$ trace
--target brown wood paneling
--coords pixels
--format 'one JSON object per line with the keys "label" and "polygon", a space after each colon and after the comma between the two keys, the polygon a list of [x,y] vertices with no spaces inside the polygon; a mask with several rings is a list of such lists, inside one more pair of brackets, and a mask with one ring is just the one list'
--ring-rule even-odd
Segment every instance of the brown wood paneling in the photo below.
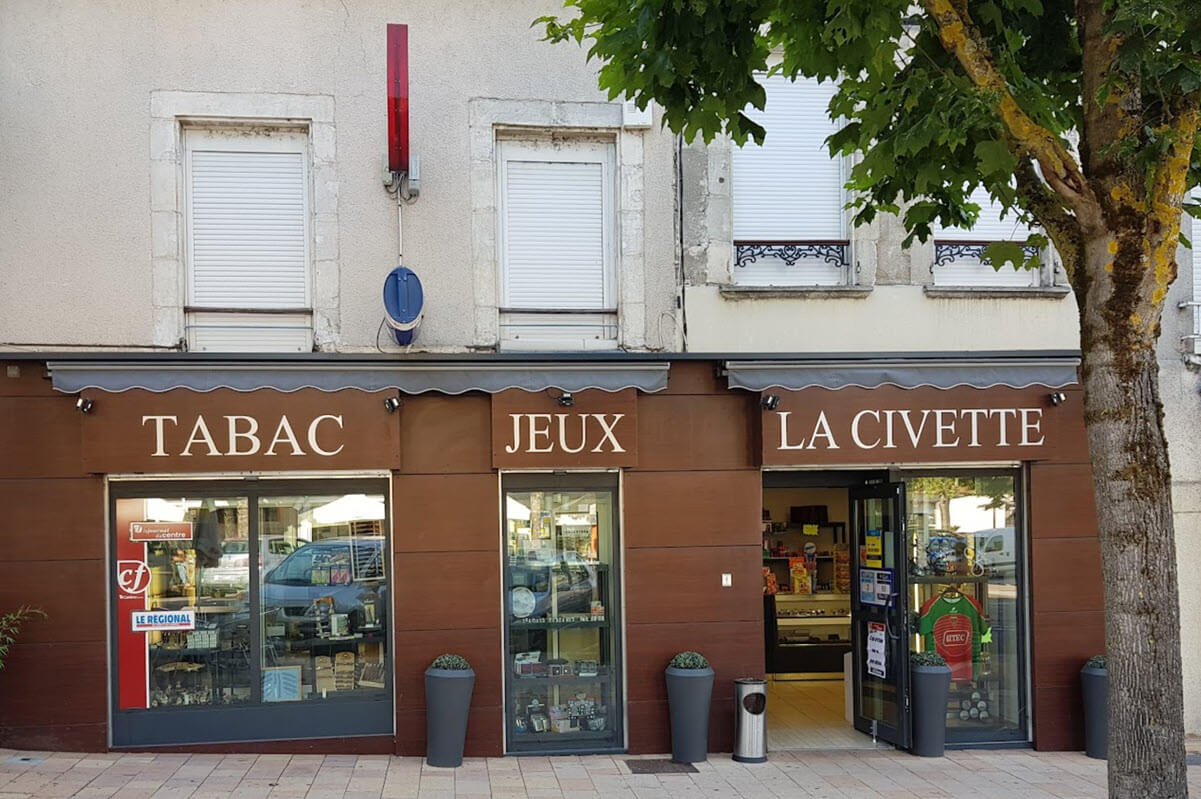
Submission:
{"label": "brown wood paneling", "polygon": [[719,362],[715,361],[676,361],[671,364],[667,389],[661,393],[671,395],[687,395],[721,394],[727,392],[725,379],[718,375]]}
{"label": "brown wood paneling", "polygon": [[397,552],[445,551],[499,549],[500,535],[498,479],[495,473],[479,474],[433,475],[399,475],[394,478],[394,498],[393,513],[396,520],[393,544]]}
{"label": "brown wood paneling", "polygon": [[1097,519],[1091,467],[1088,463],[1066,464],[1053,464],[1035,463],[1030,468],[1030,489],[1029,496],[1031,524],[1030,534],[1032,538],[1097,537]]}
{"label": "brown wood paneling", "polygon": [[[782,398],[777,410],[760,410],[764,465],[830,465],[904,462],[943,463],[960,461],[1045,460],[1061,462],[1086,462],[1087,448],[1082,432],[1082,404],[1078,391],[1069,392],[1069,401],[1059,406],[1051,405],[1048,388],[925,388],[903,389],[888,386],[870,389],[851,387],[834,390],[814,388],[797,391],[770,391]],[[977,436],[973,439],[970,415],[959,418],[958,412],[970,410],[1007,411],[988,419],[976,415]],[[1025,419],[1030,425],[1023,439],[1023,416],[1007,413],[1011,409],[1028,409]],[[856,444],[854,420],[863,412],[857,434],[860,443]],[[888,433],[888,419],[892,419],[891,448]],[[901,414],[908,411],[908,427]],[[781,429],[786,419],[787,435]]]}
{"label": "brown wood paneling", "polygon": [[1078,685],[1080,670],[1089,657],[1105,653],[1105,622],[1103,610],[1091,612],[1053,613],[1033,613],[1033,682],[1038,686],[1067,685]]}
{"label": "brown wood paneling", "polygon": [[397,557],[393,583],[396,596],[395,613],[397,630],[492,629],[499,626],[501,619],[501,587],[499,553],[470,551],[451,553],[407,553]]}
{"label": "brown wood paneling", "polygon": [[[44,362],[16,361],[0,361],[0,397],[37,396],[52,396],[56,393],[52,389]],[[11,374],[9,370],[15,370],[16,374]]]}
{"label": "brown wood paneling", "polygon": [[340,738],[302,739],[271,741],[239,742],[212,744],[193,744],[153,747],[122,747],[113,751],[130,752],[183,753],[232,754],[392,754],[394,747],[393,736],[348,736]]}
{"label": "brown wood paneling", "polygon": [[466,658],[476,674],[472,703],[483,706],[503,705],[502,669],[502,637],[500,628],[488,629],[460,629],[413,631],[401,631],[397,633],[394,648],[396,661],[395,674],[397,706],[402,708],[425,707],[424,672],[434,658],[444,653],[458,654]]}
{"label": "brown wood paneling", "polygon": [[4,508],[4,521],[0,526],[0,561],[97,559],[105,557],[103,481],[99,478],[24,479],[0,480],[0,508]]}
{"label": "brown wood paneling", "polygon": [[22,628],[18,639],[23,643],[96,642],[102,646],[106,636],[106,583],[104,560],[54,561],[0,561],[0,608],[15,608],[25,604],[40,608],[46,612],[48,618],[33,620]]}
{"label": "brown wood paneling", "polygon": [[700,651],[709,661],[715,672],[714,696],[733,696],[733,680],[744,677],[764,677],[764,637],[762,623],[748,622],[714,623],[630,624],[626,630],[627,695],[631,701],[666,700],[664,669],[677,652],[689,650]]}
{"label": "brown wood paneling", "polygon": [[15,644],[10,651],[0,684],[0,727],[79,725],[106,723],[107,683],[107,656],[104,641],[89,643]]}
{"label": "brown wood paneling", "polygon": [[[308,389],[289,393],[265,390],[244,393],[221,389],[205,393],[180,390],[158,393],[136,390],[115,394],[96,394],[94,410],[83,418],[84,466],[89,472],[208,472],[244,470],[399,468],[401,460],[398,414],[389,414],[383,406],[384,393],[368,393],[356,390],[329,392]],[[252,417],[258,446],[248,437],[231,441],[227,416]],[[286,441],[272,442],[279,435],[284,415],[302,454]],[[218,453],[200,438],[196,426],[202,416]],[[158,449],[157,422],[148,416],[176,417],[162,421],[162,449]],[[238,420],[236,430],[245,433],[252,429],[251,421]],[[232,448],[257,454],[231,455]],[[189,448],[188,441],[194,432],[199,438]],[[317,449],[337,454],[322,456]],[[326,414],[341,418],[320,420]]]}
{"label": "brown wood paneling", "polygon": [[[464,754],[468,757],[495,757],[503,754],[503,720],[501,707],[487,707],[474,705],[474,699],[469,715]],[[426,723],[424,708],[401,709],[397,721],[396,754],[402,756],[425,756]]]}
{"label": "brown wood paneling", "polygon": [[[629,744],[629,754],[657,754],[671,751],[670,725],[667,701],[641,701],[628,704]],[[708,748],[710,752],[731,752],[733,747],[734,707],[732,698],[717,696],[716,689],[711,703]]]}
{"label": "brown wood paneling", "polygon": [[[725,547],[663,548],[645,548],[626,550],[626,616],[628,624],[721,621],[740,621],[757,622],[762,620],[762,551],[760,546]],[[721,588],[721,573],[732,573],[732,587]]]}
{"label": "brown wood paneling", "polygon": [[1103,609],[1103,596],[1099,539],[1093,538],[1048,539],[1034,540],[1031,547],[1032,605],[1034,613],[1058,611],[1099,611]]}
{"label": "brown wood paneling", "polygon": [[491,435],[491,401],[488,395],[463,395],[451,397],[434,395],[405,398],[405,406],[398,412],[401,422],[401,438],[404,448],[404,472],[410,474],[481,473],[491,471],[490,439]]}
{"label": "brown wood paneling", "polygon": [[638,464],[638,404],[636,390],[630,389],[611,393],[598,390],[586,390],[574,394],[574,404],[569,407],[559,406],[557,391],[533,393],[515,389],[493,395],[491,416],[492,432],[491,450],[493,467],[500,468],[591,468],[633,466]]}
{"label": "brown wood paneling", "polygon": [[743,394],[700,396],[645,395],[639,398],[639,435],[640,447],[639,470],[723,470],[752,468],[758,466],[757,435],[752,411],[758,398]]}
{"label": "brown wood paneling", "polygon": [[75,398],[61,395],[44,398],[0,398],[0,473],[0,477],[77,477],[84,474],[82,458],[80,423],[84,416],[74,406]]}
{"label": "brown wood paneling", "polygon": [[1084,749],[1083,710],[1079,683],[1073,685],[1057,686],[1035,686],[1033,706],[1034,730],[1034,748],[1041,751],[1078,751]]}
{"label": "brown wood paneling", "polygon": [[625,543],[627,548],[644,547],[688,547],[743,544],[761,545],[762,484],[759,470],[737,471],[653,472],[632,471],[626,474],[623,484],[624,492]]}
{"label": "brown wood paneling", "polygon": [[8,748],[37,751],[102,752],[107,750],[107,723],[94,723],[92,724],[63,725],[11,726],[0,726],[0,746]]}

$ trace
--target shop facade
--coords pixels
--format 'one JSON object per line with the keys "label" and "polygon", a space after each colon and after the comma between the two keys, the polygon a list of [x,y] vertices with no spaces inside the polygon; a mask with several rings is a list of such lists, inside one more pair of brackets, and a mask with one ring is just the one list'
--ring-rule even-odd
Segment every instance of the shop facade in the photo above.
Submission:
{"label": "shop facade", "polygon": [[[716,670],[710,748],[730,750],[734,678],[764,675],[771,650],[764,646],[765,490],[789,482],[841,479],[853,503],[845,537],[851,555],[857,725],[888,738],[887,725],[904,728],[904,669],[911,636],[892,638],[882,678],[866,656],[878,624],[901,630],[934,590],[906,535],[917,503],[939,504],[927,479],[1006,481],[1013,506],[994,526],[1011,529],[1005,618],[993,618],[990,659],[1006,724],[971,728],[961,742],[1077,749],[1081,740],[1076,669],[1103,645],[1103,620],[1091,478],[1072,357],[1049,353],[1022,358],[882,357],[847,360],[763,361],[641,356],[592,360],[478,358],[427,360],[316,359],[223,361],[83,357],[8,361],[0,396],[6,457],[0,487],[12,527],[5,539],[3,601],[44,607],[50,618],[30,626],[11,653],[0,689],[3,745],[43,749],[155,749],[423,753],[423,670],[438,653],[463,654],[478,674],[466,742],[470,755],[537,752],[666,751],[670,745],[663,668],[677,650],[704,651]],[[865,573],[890,571],[892,600],[876,606],[856,590]]]}

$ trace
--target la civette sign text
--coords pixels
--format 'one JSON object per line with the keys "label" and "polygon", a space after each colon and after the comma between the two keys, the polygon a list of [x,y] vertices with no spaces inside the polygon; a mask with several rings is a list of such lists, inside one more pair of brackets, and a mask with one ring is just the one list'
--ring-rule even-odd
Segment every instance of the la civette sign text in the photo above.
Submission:
{"label": "la civette sign text", "polygon": [[858,410],[847,422],[843,416],[832,423],[824,410],[808,415],[792,411],[774,411],[779,427],[775,450],[780,451],[854,449],[864,451],[880,449],[959,448],[1038,447],[1045,444],[1042,408],[868,409]]}
{"label": "la civette sign text", "polygon": [[199,414],[189,423],[186,419],[182,426],[178,415],[142,415],[141,426],[154,431],[153,457],[188,456],[218,457],[272,455],[333,457],[343,451],[343,415],[324,414],[295,423],[284,414],[271,424],[264,426],[255,417],[246,415],[224,415],[209,419]]}

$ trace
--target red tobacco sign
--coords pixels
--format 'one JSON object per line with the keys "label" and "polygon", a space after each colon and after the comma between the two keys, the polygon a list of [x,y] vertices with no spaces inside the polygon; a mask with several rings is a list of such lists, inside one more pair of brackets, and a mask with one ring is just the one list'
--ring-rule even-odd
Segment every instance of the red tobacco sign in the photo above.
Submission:
{"label": "red tobacco sign", "polygon": [[191,541],[193,537],[193,526],[191,522],[162,522],[138,521],[129,523],[129,540],[133,542],[166,541]]}

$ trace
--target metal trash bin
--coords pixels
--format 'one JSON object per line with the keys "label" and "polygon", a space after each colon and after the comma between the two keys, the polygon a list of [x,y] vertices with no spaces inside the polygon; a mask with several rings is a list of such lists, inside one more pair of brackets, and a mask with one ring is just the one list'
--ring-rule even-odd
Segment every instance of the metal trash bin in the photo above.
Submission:
{"label": "metal trash bin", "polygon": [[733,760],[746,763],[761,763],[767,761],[766,735],[766,679],[742,678],[734,681],[735,693],[735,732]]}

